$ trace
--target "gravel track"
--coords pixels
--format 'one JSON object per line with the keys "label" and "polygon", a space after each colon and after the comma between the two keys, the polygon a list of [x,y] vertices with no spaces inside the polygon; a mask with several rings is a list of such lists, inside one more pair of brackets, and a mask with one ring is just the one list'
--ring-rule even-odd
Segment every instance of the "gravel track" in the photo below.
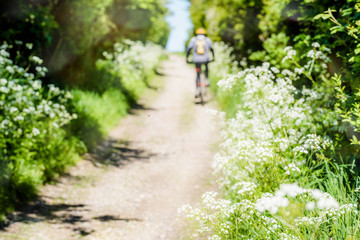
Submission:
{"label": "gravel track", "polygon": [[95,153],[87,154],[84,160],[70,170],[67,176],[62,177],[56,184],[43,187],[40,199],[32,203],[15,213],[13,223],[6,229],[0,232],[0,239],[20,239],[53,240],[92,239],[131,240],[186,239],[186,224],[176,211],[185,203],[196,205],[204,191],[212,189],[210,166],[216,146],[218,133],[210,116],[206,111],[211,103],[202,106],[194,103],[193,97],[195,70],[185,64],[183,57],[172,55],[163,65],[165,81],[165,87],[154,101],[143,100],[142,105],[125,119],[109,134],[109,138],[100,145]]}

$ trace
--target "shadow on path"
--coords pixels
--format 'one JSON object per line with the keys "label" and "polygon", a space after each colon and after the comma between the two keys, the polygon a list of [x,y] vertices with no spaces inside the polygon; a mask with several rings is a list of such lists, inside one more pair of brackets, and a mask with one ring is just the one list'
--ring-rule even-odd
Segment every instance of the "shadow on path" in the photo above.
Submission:
{"label": "shadow on path", "polygon": [[108,165],[118,167],[120,167],[132,162],[139,161],[148,161],[157,155],[146,150],[133,147],[134,143],[126,140],[114,139],[107,139],[96,148],[94,152],[90,154],[88,159],[96,166],[100,165]]}
{"label": "shadow on path", "polygon": [[139,112],[139,110],[146,111],[156,111],[158,110],[154,108],[146,107],[145,105],[138,103],[136,103],[136,105],[135,103],[129,111],[129,114],[133,115],[137,115]]}
{"label": "shadow on path", "polygon": [[[49,204],[42,200],[37,200],[36,202],[30,203],[18,208],[9,218],[9,224],[13,224],[19,222],[27,224],[43,222],[54,225],[59,224],[64,225],[73,232],[82,236],[89,235],[97,231],[92,226],[95,221],[100,222],[120,221],[124,222],[139,221],[143,220],[136,218],[123,218],[119,216],[107,215],[103,215],[90,218],[85,218],[83,213],[90,211],[86,205],[80,204]],[[6,226],[3,226],[0,231],[7,231]],[[84,227],[83,223],[91,223],[85,225],[88,227]]]}
{"label": "shadow on path", "polygon": [[[123,222],[142,221],[141,219],[133,218],[124,218],[120,216],[106,215],[95,216],[91,215],[90,207],[80,203],[78,204],[54,203],[56,200],[48,196],[40,196],[37,200],[17,207],[13,213],[7,216],[7,222],[0,226],[0,231],[7,231],[7,227],[12,224],[21,222],[27,224],[42,223],[64,226],[75,233],[84,236],[89,235],[95,232],[98,225],[92,223],[99,222],[119,221]],[[95,167],[109,166],[121,167],[129,163],[137,161],[147,161],[157,155],[145,150],[137,148],[133,142],[116,139],[107,139],[98,146],[93,153],[86,154],[84,160],[90,160]],[[74,176],[70,174],[66,174],[61,178],[66,180],[67,184],[75,184],[82,181],[87,176]]]}
{"label": "shadow on path", "polygon": [[104,216],[95,217],[94,219],[104,222],[115,221],[122,221],[126,222],[135,221],[142,221],[141,219],[135,218],[121,218],[116,216],[108,215],[102,215]]}

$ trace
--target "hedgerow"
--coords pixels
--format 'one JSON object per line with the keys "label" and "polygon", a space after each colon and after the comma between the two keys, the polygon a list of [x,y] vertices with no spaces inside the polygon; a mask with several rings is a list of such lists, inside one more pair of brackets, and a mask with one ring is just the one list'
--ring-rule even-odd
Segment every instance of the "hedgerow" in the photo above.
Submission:
{"label": "hedgerow", "polygon": [[[14,47],[6,44],[0,46],[0,158],[1,173],[0,180],[0,222],[5,219],[5,214],[12,211],[17,204],[33,199],[37,195],[39,187],[45,183],[51,181],[65,172],[68,167],[73,165],[77,162],[84,151],[93,149],[119,121],[139,98],[145,89],[150,86],[156,68],[164,53],[161,47],[151,43],[143,44],[139,42],[128,41],[116,44],[112,53],[104,52],[104,58],[98,60],[96,70],[102,73],[103,78],[100,82],[109,81],[107,85],[101,85],[97,91],[93,91],[82,89],[63,90],[52,84],[45,85],[41,79],[46,76],[47,68],[41,65],[43,60],[32,54],[26,62],[20,54],[22,67],[15,62],[20,60],[16,56],[13,61],[9,52]],[[32,44],[26,44],[30,49]],[[140,56],[142,52],[148,53]]]}
{"label": "hedgerow", "polygon": [[104,57],[97,60],[96,64],[97,76],[99,77],[96,91],[92,91],[82,89],[70,90],[74,97],[74,107],[78,117],[72,124],[71,128],[75,135],[79,137],[85,144],[89,150],[93,149],[119,121],[137,101],[146,88],[150,86],[152,80],[155,76],[155,71],[164,52],[160,46],[149,42],[145,44],[128,40],[115,44],[113,51],[103,53]]}
{"label": "hedgerow", "polygon": [[[331,34],[324,35],[325,26],[329,29],[329,22],[310,29],[313,24],[305,21],[298,25],[302,27],[303,33],[291,33],[292,39],[283,31],[279,31],[266,24],[260,27],[269,30],[260,51],[249,51],[244,55],[250,57],[242,60],[237,69],[216,74],[213,80],[217,85],[216,94],[225,113],[217,113],[223,120],[223,141],[213,163],[214,171],[222,190],[220,194],[213,192],[204,194],[201,207],[197,208],[187,205],[180,209],[199,226],[199,234],[214,239],[360,239],[359,227],[358,185],[359,133],[359,107],[354,74],[358,59],[357,53],[358,29],[357,23],[359,9],[358,2],[352,8],[350,0],[340,8],[340,17],[330,9],[322,13],[319,8],[311,14],[304,11],[321,3],[299,3],[303,19],[316,21],[330,19],[334,24]],[[338,74],[334,74],[335,59],[332,49],[347,63],[338,68]],[[236,52],[238,60],[242,52],[231,43],[226,54]],[[338,34],[344,31],[348,36],[339,41],[333,41],[333,34]],[[221,60],[225,58],[220,52],[220,60],[215,66],[215,70],[223,65],[230,66],[228,62]],[[264,6],[265,12],[260,16],[265,18],[272,8],[268,1]],[[346,49],[337,50],[344,41],[348,42],[354,51]],[[259,65],[247,67],[248,60]],[[246,33],[241,33],[237,37],[246,39]],[[312,36],[311,31],[322,35]],[[293,47],[287,45],[293,43]]]}
{"label": "hedgerow", "polygon": [[328,104],[335,101],[335,82],[329,80],[319,84],[315,84],[310,88],[304,86],[300,90],[292,84],[304,77],[312,81],[314,71],[317,75],[326,74],[326,64],[329,60],[321,49],[328,51],[317,43],[312,43],[313,48],[305,55],[308,60],[305,66],[300,65],[297,52],[290,47],[285,48],[285,59],[292,68],[276,68],[265,62],[262,66],[246,68],[224,78],[217,83],[219,92],[237,97],[236,113],[227,119],[224,113],[217,113],[223,120],[222,143],[220,149],[213,162],[214,172],[223,191],[219,196],[214,192],[203,194],[201,208],[194,208],[188,205],[180,209],[199,225],[199,233],[211,239],[355,239],[360,237],[358,230],[359,222],[356,192],[358,188],[354,165],[343,164],[339,158],[341,140],[337,139],[334,132],[343,133],[346,128],[336,108],[336,104]]}
{"label": "hedgerow", "polygon": [[[35,56],[31,56],[29,61],[31,64],[25,69],[17,65],[11,60],[8,50],[9,46],[5,44],[0,46],[0,132],[1,179],[0,190],[0,213],[4,213],[17,202],[29,200],[36,194],[38,185],[53,178],[64,171],[68,165],[75,163],[78,159],[78,140],[67,133],[65,128],[77,115],[68,111],[72,97],[70,93],[52,85],[44,85],[39,78],[45,75],[47,69],[39,64],[43,61]],[[36,69],[36,74],[27,71],[32,67]]]}

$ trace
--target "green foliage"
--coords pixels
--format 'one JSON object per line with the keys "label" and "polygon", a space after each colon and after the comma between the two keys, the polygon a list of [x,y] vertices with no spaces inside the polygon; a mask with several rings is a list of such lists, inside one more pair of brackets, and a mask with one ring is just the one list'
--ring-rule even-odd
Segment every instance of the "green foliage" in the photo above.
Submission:
{"label": "green foliage", "polygon": [[[230,115],[234,114],[236,111],[240,96],[235,93],[231,95],[221,90],[218,86],[218,82],[223,78],[229,74],[232,74],[238,70],[237,65],[238,65],[234,58],[231,54],[234,49],[222,42],[215,42],[213,45],[214,50],[216,53],[216,61],[210,63],[210,73],[211,89],[215,94],[218,102],[222,109],[223,109]],[[242,64],[246,64],[243,61]]]}
{"label": "green foliage", "polygon": [[[62,1],[54,0],[37,1],[18,0],[14,1],[2,1],[0,13],[0,41],[5,41],[15,45],[15,40],[33,44],[32,51],[44,59],[44,64],[49,70],[47,82],[51,82],[61,86],[65,85],[91,89],[91,82],[97,75],[95,63],[101,57],[104,50],[110,51],[114,43],[127,39],[138,40],[143,42],[150,41],[165,47],[169,33],[169,27],[165,21],[165,17],[168,13],[164,1],[118,0],[107,0],[103,1],[95,0],[66,0]],[[22,49],[20,54],[26,58],[27,52]]]}
{"label": "green foliage", "polygon": [[[215,157],[213,166],[218,177],[218,183],[223,187],[224,197],[218,197],[212,192],[204,194],[201,208],[184,207],[188,217],[200,224],[199,232],[210,235],[209,239],[314,239],[343,238],[356,239],[360,237],[358,230],[359,222],[356,191],[358,191],[356,171],[354,161],[347,161],[344,165],[338,157],[339,151],[338,142],[331,138],[333,132],[340,132],[343,126],[339,125],[339,116],[334,110],[332,105],[335,88],[331,81],[321,84],[314,83],[310,89],[305,87],[300,91],[292,85],[301,78],[309,78],[312,82],[313,70],[322,75],[327,67],[322,65],[324,58],[320,44],[312,44],[313,49],[303,55],[308,58],[308,64],[302,67],[298,61],[295,50],[287,46],[284,61],[293,66],[279,69],[265,62],[262,66],[245,68],[227,76],[218,82],[219,90],[231,96],[235,96],[239,103],[235,113],[229,119],[224,118],[222,135],[223,139],[219,153]],[[219,113],[220,118],[225,114]]]}
{"label": "green foliage", "polygon": [[199,27],[206,27],[209,37],[215,41],[219,41],[220,40],[228,44],[234,48],[234,52],[238,60],[249,55],[251,51],[258,50],[261,45],[259,37],[260,31],[258,27],[258,20],[257,16],[260,12],[262,4],[260,0],[245,1],[223,0],[225,1],[213,0],[190,0],[191,4],[190,11],[191,16],[195,29]]}
{"label": "green foliage", "polygon": [[[139,98],[145,89],[149,87],[157,66],[163,55],[163,51],[161,47],[150,42],[145,44],[128,40],[123,43],[115,44],[113,53],[104,52],[104,59],[99,59],[94,70],[100,78],[92,87],[95,91],[78,89],[67,92],[51,84],[43,85],[39,78],[44,76],[47,71],[46,67],[41,66],[43,60],[35,56],[30,56],[26,68],[13,64],[8,50],[15,47],[4,45],[0,46],[0,130],[1,134],[0,141],[1,171],[0,184],[0,218],[7,212],[12,210],[15,204],[31,199],[36,195],[38,187],[45,182],[50,181],[64,172],[68,166],[73,165],[79,158],[79,153],[83,152],[86,148],[92,150],[127,113],[129,109]],[[18,54],[15,59],[25,64],[24,57]],[[30,49],[32,44],[26,44]]]}
{"label": "green foliage", "polygon": [[35,44],[34,48],[45,47],[49,47],[52,42],[55,31],[59,26],[54,17],[52,11],[56,4],[56,1],[50,0],[42,1],[46,4],[42,4],[37,1],[28,1],[17,0],[13,1],[1,1],[0,6],[0,23],[1,35],[0,39],[9,43],[14,43],[15,40],[21,40],[21,41]]}
{"label": "green foliage", "polygon": [[289,37],[287,37],[285,33],[281,32],[278,34],[272,34],[270,38],[268,38],[264,41],[263,46],[264,50],[251,53],[249,57],[250,60],[263,62],[264,61],[268,62],[272,65],[278,68],[287,67],[289,67],[289,64],[285,62],[286,63],[282,62],[282,61],[286,54],[284,51],[285,47],[288,46]]}
{"label": "green foliage", "polygon": [[83,141],[89,150],[93,149],[119,121],[122,117],[126,115],[130,107],[135,104],[146,88],[150,86],[153,77],[160,60],[164,53],[161,47],[150,42],[145,44],[128,40],[121,43],[116,43],[112,52],[103,52],[104,58],[96,61],[96,76],[92,81],[88,81],[88,89],[95,89],[96,91],[78,89],[71,91],[74,96],[74,111],[78,114],[78,118],[71,125],[72,132]]}
{"label": "green foliage", "polygon": [[92,150],[107,134],[120,120],[120,119],[126,115],[130,107],[129,103],[120,89],[109,89],[100,95],[99,93],[81,90],[72,90],[71,92],[74,97],[74,108],[78,115],[78,118],[71,123],[71,131],[80,139],[84,142],[88,150]]}
{"label": "green foliage", "polygon": [[[0,142],[0,221],[4,219],[3,214],[11,210],[16,203],[30,199],[36,194],[38,186],[55,178],[78,160],[79,156],[86,148],[91,149],[100,141],[138,99],[150,82],[155,73],[155,69],[163,53],[160,46],[146,42],[150,40],[165,47],[170,28],[165,21],[165,16],[168,14],[164,0],[7,0],[0,2],[0,43],[9,43],[0,46],[0,129],[1,133]],[[74,97],[68,92],[62,89],[70,89]],[[137,41],[124,41],[125,38]]]}
{"label": "green foliage", "polygon": [[117,35],[130,39],[143,41],[141,42],[151,41],[165,47],[170,30],[169,27],[165,21],[165,17],[168,13],[165,4],[165,0],[114,0],[113,6],[108,9],[110,18],[117,27],[118,32]]}
{"label": "green foliage", "polygon": [[[79,141],[67,133],[65,127],[77,116],[68,112],[72,97],[70,93],[61,90],[53,85],[44,86],[38,77],[45,75],[46,67],[36,66],[37,75],[30,73],[25,69],[14,64],[8,52],[9,45],[1,45],[0,50],[0,127],[1,135],[0,139],[1,173],[0,196],[1,201],[0,208],[0,215],[6,212],[17,202],[27,200],[35,195],[39,184],[43,183],[52,179],[65,171],[66,167],[78,161]],[[30,61],[41,63],[41,59],[33,56]]]}
{"label": "green foliage", "polygon": [[[303,0],[262,0],[253,6],[250,2],[238,1],[209,1],[192,0],[192,17],[195,26],[204,26],[208,28],[210,38],[227,42],[239,62],[239,70],[232,71],[233,75],[226,76],[218,66],[229,66],[228,62],[221,60],[214,69],[224,74],[221,78],[215,74],[218,87],[215,92],[229,119],[223,124],[225,132],[221,150],[215,158],[214,166],[224,190],[225,199],[216,199],[214,193],[206,194],[203,199],[203,208],[188,211],[188,216],[200,222],[201,230],[212,235],[211,239],[359,239],[358,200],[360,126],[359,59],[359,28],[360,6],[358,1],[348,0],[333,1]],[[312,192],[320,193],[319,188],[333,205],[331,210],[322,209]],[[243,31],[246,17],[253,12],[257,13],[250,32]],[[245,47],[250,38],[257,47]],[[247,68],[245,63],[249,61],[257,66]],[[233,33],[225,35],[230,25]],[[292,193],[286,193],[286,188],[291,189]],[[276,205],[283,200],[284,206]],[[215,18],[213,12],[219,12]],[[267,211],[261,206],[268,206]]]}

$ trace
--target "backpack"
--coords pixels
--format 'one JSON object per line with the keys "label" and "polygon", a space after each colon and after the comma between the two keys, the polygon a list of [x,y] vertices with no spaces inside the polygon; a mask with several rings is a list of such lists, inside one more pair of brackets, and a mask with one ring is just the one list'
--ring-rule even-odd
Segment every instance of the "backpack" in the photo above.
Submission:
{"label": "backpack", "polygon": [[206,42],[205,44],[205,39],[199,39],[199,37],[196,41],[196,53],[199,55],[204,55],[205,53],[205,48]]}

